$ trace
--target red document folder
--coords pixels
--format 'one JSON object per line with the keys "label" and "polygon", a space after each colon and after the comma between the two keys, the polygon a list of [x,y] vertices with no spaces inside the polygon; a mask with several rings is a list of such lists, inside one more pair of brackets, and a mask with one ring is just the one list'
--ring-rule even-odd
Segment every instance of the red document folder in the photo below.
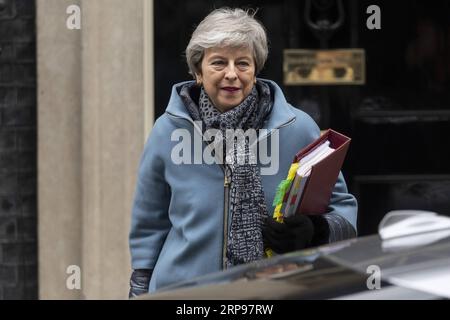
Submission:
{"label": "red document folder", "polygon": [[[330,140],[330,148],[336,149],[325,158],[312,166],[310,175],[304,187],[300,202],[295,212],[297,214],[321,214],[326,213],[330,200],[332,191],[337,181],[338,176],[343,164],[351,139],[329,128],[322,136],[298,152],[295,157],[293,163],[298,162],[311,151],[326,140]],[[289,192],[287,192],[285,199],[289,196]]]}

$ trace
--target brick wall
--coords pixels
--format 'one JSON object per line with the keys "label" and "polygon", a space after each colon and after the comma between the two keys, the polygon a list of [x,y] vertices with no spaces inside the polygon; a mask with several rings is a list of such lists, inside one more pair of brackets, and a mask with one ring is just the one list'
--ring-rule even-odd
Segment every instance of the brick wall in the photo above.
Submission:
{"label": "brick wall", "polygon": [[35,5],[34,0],[0,0],[0,160],[0,299],[37,299],[37,239],[36,178],[37,174],[36,147],[37,134],[36,129],[36,61],[35,28]]}

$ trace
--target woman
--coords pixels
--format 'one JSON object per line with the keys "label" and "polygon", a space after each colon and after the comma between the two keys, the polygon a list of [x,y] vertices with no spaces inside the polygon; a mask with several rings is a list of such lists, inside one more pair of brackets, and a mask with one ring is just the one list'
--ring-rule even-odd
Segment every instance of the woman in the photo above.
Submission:
{"label": "woman", "polygon": [[[133,269],[130,296],[151,292],[173,283],[263,258],[265,248],[270,246],[275,252],[282,253],[355,236],[357,207],[355,198],[347,192],[346,184],[341,173],[334,188],[328,213],[322,217],[304,215],[286,219],[282,225],[270,219],[275,192],[278,184],[284,177],[296,152],[320,136],[319,128],[308,115],[287,103],[280,88],[274,82],[255,78],[265,63],[268,53],[266,34],[261,24],[250,14],[240,9],[218,9],[209,14],[196,28],[186,49],[187,63],[195,80],[174,85],[166,113],[156,121],[141,160],[133,209],[130,242]],[[278,138],[271,151],[279,149],[278,168],[275,173],[262,175],[262,167],[253,150],[251,142],[239,141],[228,135],[231,129],[258,130],[257,145],[270,137],[260,133],[262,128],[277,134]],[[204,155],[209,153],[219,162],[205,163]],[[185,137],[183,155],[179,154],[179,137]],[[204,161],[192,161],[187,153],[192,151]],[[202,149],[197,146],[194,138],[203,135]],[[205,133],[215,132],[214,139],[209,139]]]}

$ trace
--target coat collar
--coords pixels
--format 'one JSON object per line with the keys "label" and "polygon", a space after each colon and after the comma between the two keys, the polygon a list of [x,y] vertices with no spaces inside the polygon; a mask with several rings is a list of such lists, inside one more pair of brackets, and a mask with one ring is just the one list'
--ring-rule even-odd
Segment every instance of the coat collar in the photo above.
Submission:
{"label": "coat collar", "polygon": [[[270,130],[279,128],[293,121],[296,117],[294,113],[291,109],[292,107],[288,104],[280,87],[274,81],[263,79],[258,79],[259,81],[263,81],[269,85],[274,101],[273,109],[264,125],[264,128]],[[188,112],[179,94],[182,86],[186,84],[192,83],[195,81],[186,81],[174,85],[172,88],[171,97],[166,112],[171,115],[176,117],[185,119],[192,122],[193,121]]]}

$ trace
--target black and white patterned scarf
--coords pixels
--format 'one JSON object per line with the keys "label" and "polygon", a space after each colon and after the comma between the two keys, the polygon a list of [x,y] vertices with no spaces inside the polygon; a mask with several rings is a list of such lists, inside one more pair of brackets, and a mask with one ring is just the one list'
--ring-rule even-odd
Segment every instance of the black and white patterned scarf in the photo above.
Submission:
{"label": "black and white patterned scarf", "polygon": [[[248,143],[238,143],[234,140],[230,141],[223,139],[224,145],[223,150],[226,161],[224,165],[225,173],[230,183],[230,206],[231,222],[230,231],[227,237],[227,256],[226,266],[228,267],[261,259],[264,255],[262,232],[262,225],[264,220],[268,215],[259,168],[255,159],[256,155],[251,150]],[[211,129],[219,129],[224,137],[227,129],[241,129],[245,131],[249,129],[261,129],[265,120],[271,111],[272,105],[269,86],[259,80],[249,95],[245,98],[242,103],[232,109],[222,113],[214,106],[205,91],[201,87],[198,106],[191,97],[190,91],[195,88],[192,84],[185,85],[181,90],[180,94],[192,118],[197,121],[203,121],[206,130]],[[229,148],[231,142],[234,146]],[[213,141],[217,143],[221,141]]]}

